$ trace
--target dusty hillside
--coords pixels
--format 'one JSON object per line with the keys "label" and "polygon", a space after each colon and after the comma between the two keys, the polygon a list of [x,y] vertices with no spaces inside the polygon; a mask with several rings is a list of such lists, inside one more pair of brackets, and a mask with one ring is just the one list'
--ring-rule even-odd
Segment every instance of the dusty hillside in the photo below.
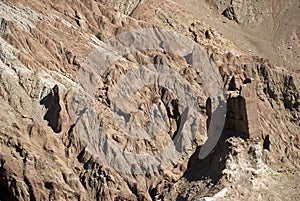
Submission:
{"label": "dusty hillside", "polygon": [[[188,20],[181,20],[187,16],[191,20],[191,15],[195,17],[200,21],[205,24],[211,29],[216,29],[227,39],[231,41],[246,54],[253,55],[258,55],[271,60],[274,65],[292,68],[298,68],[298,64],[300,60],[299,25],[299,1],[294,0],[288,1],[282,1],[278,0],[261,2],[262,1],[252,1],[236,0],[218,1],[210,0],[202,1],[190,0],[186,1],[176,0],[164,2],[150,1],[142,2],[148,5],[139,11],[140,4],[133,9],[126,7],[120,5],[119,1],[112,1],[111,5],[126,13],[131,13],[131,16],[138,17],[142,15],[141,19],[145,20],[145,15],[149,15],[151,22],[155,9],[157,17],[161,18],[169,12],[163,14],[159,12],[165,9],[159,5],[169,4],[170,8],[165,8],[171,12],[168,20],[171,26],[173,20],[181,22],[186,25]],[[174,6],[176,10],[185,8],[184,13],[180,18],[175,18]],[[133,5],[140,1],[133,1]],[[178,26],[175,28],[181,30]]]}
{"label": "dusty hillside", "polygon": [[299,1],[268,1],[261,3],[254,1],[225,1],[221,4],[217,1],[153,1],[90,0],[44,1],[8,0],[0,2],[0,167],[0,200],[253,200],[297,200],[299,196],[300,160],[300,114]]}
{"label": "dusty hillside", "polygon": [[234,0],[220,1],[208,0],[199,2],[194,0],[186,1],[174,0],[179,4],[186,8],[210,26],[217,29],[227,38],[232,41],[240,48],[252,55],[259,55],[270,60],[275,66],[283,66],[293,68],[298,68],[300,59],[300,43],[299,39],[300,27],[299,23],[300,17],[300,2],[296,0],[286,1],[281,0],[263,1],[256,1]]}

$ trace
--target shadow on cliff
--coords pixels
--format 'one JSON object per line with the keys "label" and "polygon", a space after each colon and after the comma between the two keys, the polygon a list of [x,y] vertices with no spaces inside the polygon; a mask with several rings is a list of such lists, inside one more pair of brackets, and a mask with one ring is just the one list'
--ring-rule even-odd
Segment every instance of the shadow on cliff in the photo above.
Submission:
{"label": "shadow on cliff", "polygon": [[61,107],[59,103],[59,90],[57,85],[55,85],[49,94],[43,98],[40,102],[41,105],[44,105],[47,110],[46,114],[44,116],[44,120],[48,121],[48,126],[50,126],[55,133],[57,133],[61,132],[62,129],[60,115]]}
{"label": "shadow on cliff", "polygon": [[[183,177],[189,181],[206,180],[210,180],[210,183],[214,184],[218,183],[222,176],[222,172],[225,168],[226,163],[226,159],[230,151],[230,144],[226,140],[231,137],[239,137],[245,140],[249,138],[249,134],[248,129],[245,102],[243,98],[239,98],[238,105],[236,99],[227,101],[227,106],[225,123],[223,128],[222,133],[215,147],[210,154],[203,159],[199,159],[199,152],[202,146],[198,146],[197,148],[189,160],[187,169]],[[206,107],[208,116],[207,123],[207,130],[210,124],[211,110],[211,100],[208,98]],[[235,107],[238,106],[239,110]]]}

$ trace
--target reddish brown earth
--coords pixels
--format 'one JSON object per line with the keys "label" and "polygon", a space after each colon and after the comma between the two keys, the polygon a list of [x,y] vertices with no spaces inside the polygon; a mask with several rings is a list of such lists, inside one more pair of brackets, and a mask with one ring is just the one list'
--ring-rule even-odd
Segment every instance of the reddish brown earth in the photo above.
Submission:
{"label": "reddish brown earth", "polygon": [[[13,200],[298,200],[300,189],[300,92],[299,1],[294,1],[223,1],[208,0],[201,2],[191,0],[161,1],[82,0],[48,1],[5,0],[0,3],[0,201]],[[197,100],[198,113],[191,113],[201,122],[197,126],[187,121],[185,136],[193,131],[195,135],[190,145],[185,144],[185,137],[176,142],[182,145],[179,149],[187,147],[179,158],[173,159],[172,153],[167,153],[167,166],[159,166],[165,162],[153,157],[144,161],[137,160],[139,155],[156,156],[157,151],[175,143],[186,112],[180,98],[190,95]],[[209,143],[207,131],[214,121],[215,101],[209,92],[217,90],[217,84],[209,87],[207,83],[218,83],[224,88],[226,101],[225,125],[221,127],[222,134],[212,152],[203,159],[199,159],[199,151]],[[133,30],[152,30],[156,40],[144,40],[140,45],[144,47],[154,41],[158,43],[159,48],[153,50],[145,49],[123,55],[108,48],[103,42],[123,33],[131,33],[119,40],[125,44],[114,44],[121,48],[142,39],[141,35]],[[141,128],[147,128],[153,116],[167,122],[155,137],[147,138],[128,136],[114,117],[112,111],[116,111],[121,119]],[[145,84],[129,96],[130,104],[126,102],[126,89],[130,88],[135,78],[150,75],[151,71],[141,70],[140,65],[155,64],[159,73],[155,84]],[[200,63],[205,70],[201,72],[190,65],[198,59],[196,49],[191,50],[182,38],[186,38],[201,47]],[[180,97],[158,84],[172,80],[177,93],[192,92]],[[191,88],[177,89],[179,76]],[[142,173],[137,170],[153,163],[157,165]],[[160,30],[168,30],[176,40],[172,41]],[[165,51],[168,46],[166,42],[171,41],[174,52]],[[110,63],[116,54],[122,58]],[[122,86],[120,94],[114,93],[118,86]],[[103,72],[98,67],[110,64]],[[107,145],[115,145],[117,152]],[[124,157],[124,153],[131,153],[129,158]],[[190,54],[179,55],[186,50]],[[209,77],[201,76],[204,71]],[[174,34],[179,34],[181,38],[176,38]],[[122,80],[126,75],[129,80]],[[149,127],[152,132],[156,130]]]}

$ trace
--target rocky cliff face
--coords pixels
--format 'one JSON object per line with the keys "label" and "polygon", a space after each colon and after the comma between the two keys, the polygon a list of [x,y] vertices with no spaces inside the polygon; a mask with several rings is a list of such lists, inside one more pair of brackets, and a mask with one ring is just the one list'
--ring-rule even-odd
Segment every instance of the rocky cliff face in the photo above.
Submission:
{"label": "rocky cliff face", "polygon": [[[299,197],[300,157],[300,94],[299,59],[293,63],[280,61],[274,64],[266,58],[268,54],[254,55],[239,45],[241,41],[234,41],[220,30],[188,8],[170,1],[101,1],[85,0],[63,1],[38,1],[8,0],[0,3],[0,200],[295,200]],[[216,25],[220,21],[212,17],[217,14],[221,20],[233,20],[243,26],[263,23],[266,19],[258,15],[261,5],[256,5],[255,1],[229,1],[224,4],[214,1],[206,1],[202,8],[210,7],[214,14],[207,14]],[[292,48],[292,54],[283,51],[281,55],[291,58],[297,54],[298,49]],[[299,7],[298,3],[290,1],[289,6]]]}

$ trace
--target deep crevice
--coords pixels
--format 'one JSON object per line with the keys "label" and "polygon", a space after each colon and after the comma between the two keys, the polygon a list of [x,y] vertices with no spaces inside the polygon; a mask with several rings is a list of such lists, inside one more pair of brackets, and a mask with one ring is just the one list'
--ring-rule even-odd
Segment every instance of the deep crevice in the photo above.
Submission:
{"label": "deep crevice", "polygon": [[24,181],[28,188],[29,195],[30,197],[30,201],[36,201],[36,199],[34,195],[33,188],[30,182],[26,176],[24,176]]}
{"label": "deep crevice", "polygon": [[9,191],[8,187],[0,182],[0,201],[17,201],[16,197]]}
{"label": "deep crevice", "polygon": [[269,150],[270,152],[270,142],[269,135],[266,135],[265,139],[264,137],[263,145],[263,149]]}

